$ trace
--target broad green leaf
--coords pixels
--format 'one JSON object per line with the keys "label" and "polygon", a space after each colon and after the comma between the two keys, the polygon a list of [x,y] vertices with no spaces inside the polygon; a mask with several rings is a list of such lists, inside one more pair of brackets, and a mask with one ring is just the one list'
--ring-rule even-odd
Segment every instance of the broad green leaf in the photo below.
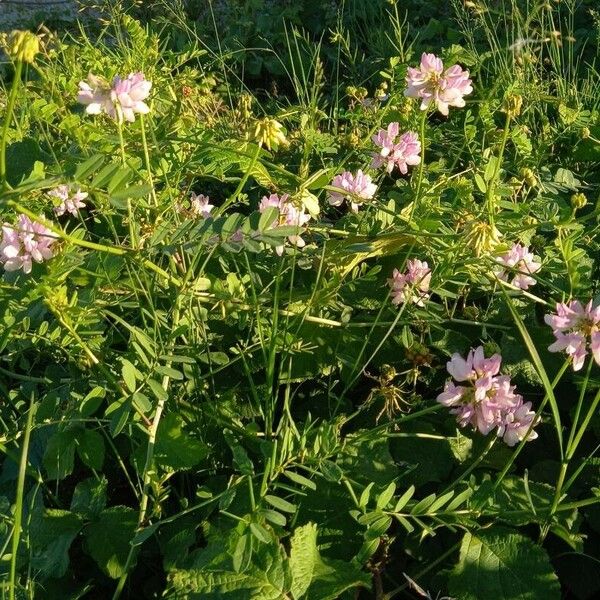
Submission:
{"label": "broad green leaf", "polygon": [[320,560],[319,553],[317,546],[317,526],[313,523],[310,523],[296,528],[291,539],[290,561],[290,567],[292,574],[292,596],[296,599],[300,599],[307,591],[312,581],[315,564]]}
{"label": "broad green leaf", "polygon": [[449,582],[450,594],[462,600],[478,600],[492,598],[496,600],[559,600],[561,596],[559,583],[546,552],[542,547],[533,543],[530,539],[507,528],[493,527],[489,529],[481,529],[476,534],[467,532],[462,539],[459,561],[451,574]]}
{"label": "broad green leaf", "polygon": [[52,480],[65,478],[72,473],[74,466],[74,458],[76,445],[75,440],[77,430],[71,429],[54,433],[50,438],[47,445],[43,460],[44,467],[46,468],[48,479]]}
{"label": "broad green leaf", "polygon": [[105,447],[102,435],[97,431],[89,429],[83,429],[77,436],[77,453],[84,464],[95,470],[101,470],[104,462]]}
{"label": "broad green leaf", "polygon": [[169,413],[162,418],[158,428],[154,456],[155,462],[164,468],[168,468],[176,470],[191,468],[203,460],[208,454],[208,447],[198,439],[189,435],[183,428],[183,419],[175,413]]}
{"label": "broad green leaf", "polygon": [[137,387],[136,380],[136,370],[132,363],[126,359],[123,359],[122,362],[122,369],[121,369],[123,380],[130,392],[135,392]]}
{"label": "broad green leaf", "polygon": [[96,518],[106,506],[106,496],[108,481],[103,477],[99,479],[93,478],[85,479],[77,484],[74,491],[70,508],[73,512],[82,514],[87,518]]}
{"label": "broad green leaf", "polygon": [[124,567],[137,524],[137,512],[129,507],[121,506],[115,506],[102,511],[97,519],[88,525],[84,530],[86,551],[91,556],[106,575],[114,579],[120,578],[124,571]]}
{"label": "broad green leaf", "polygon": [[75,513],[64,510],[54,509],[46,509],[41,517],[34,516],[30,530],[30,538],[35,551],[32,563],[33,569],[39,569],[46,577],[62,577],[67,571],[69,564],[69,548],[83,525],[83,520],[81,516]]}

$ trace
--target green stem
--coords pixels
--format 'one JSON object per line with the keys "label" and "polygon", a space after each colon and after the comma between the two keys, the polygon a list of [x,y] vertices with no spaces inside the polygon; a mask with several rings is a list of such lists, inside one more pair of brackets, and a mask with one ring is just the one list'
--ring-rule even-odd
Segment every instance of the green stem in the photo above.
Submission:
{"label": "green stem", "polygon": [[18,60],[15,65],[14,77],[8,99],[7,105],[0,142],[0,183],[3,189],[9,188],[6,178],[6,150],[8,131],[14,110],[18,89],[21,82],[21,78],[23,62]]}
{"label": "green stem", "polygon": [[142,141],[144,153],[145,164],[147,172],[148,178],[148,182],[151,188],[151,196],[155,207],[158,207],[158,203],[155,190],[154,185],[150,162],[149,153],[147,142],[145,126],[145,122],[144,115],[140,114],[141,129]]}
{"label": "green stem", "polygon": [[580,442],[588,427],[591,420],[595,414],[600,402],[600,389],[596,395],[576,435],[575,436],[570,448],[567,449],[566,457],[569,461],[572,458]]}
{"label": "green stem", "polygon": [[417,183],[413,205],[410,216],[413,215],[421,198],[421,192],[424,173],[425,159],[425,127],[428,111],[422,111],[419,129],[419,136],[421,147],[421,160],[419,164],[419,169],[417,179]]}
{"label": "green stem", "polygon": [[259,142],[256,148],[256,150],[252,158],[249,166],[234,192],[217,210],[215,214],[219,216],[233,203],[236,201],[248,180],[260,154],[262,143]]}
{"label": "green stem", "polygon": [[[162,382],[162,387],[165,392],[164,396],[158,401],[154,416],[148,432],[148,442],[144,467],[143,472],[143,486],[137,525],[138,530],[143,527],[148,510],[152,477],[155,472],[153,468],[153,460],[156,443],[157,432],[165,406],[170,380],[170,376],[164,375]],[[137,553],[137,546],[131,545],[126,561],[123,574],[121,575],[113,596],[113,600],[118,600],[122,592],[128,577],[129,571]],[[179,298],[178,298],[173,316],[173,330],[177,329],[180,317]],[[175,343],[174,338],[171,347],[171,352]],[[167,361],[166,365],[170,368],[171,362]]]}
{"label": "green stem", "polygon": [[496,208],[495,201],[495,194],[496,186],[502,163],[505,149],[510,129],[510,123],[511,119],[509,111],[507,112],[500,149],[499,151],[491,178],[487,185],[486,196],[486,204],[488,215],[489,223],[493,228],[495,221],[495,212]]}
{"label": "green stem", "polygon": [[15,600],[16,571],[18,551],[20,540],[23,508],[24,486],[27,467],[27,461],[30,437],[34,415],[36,411],[37,405],[33,403],[33,397],[32,397],[28,413],[23,442],[17,485],[13,535],[12,543],[9,588],[9,600]]}

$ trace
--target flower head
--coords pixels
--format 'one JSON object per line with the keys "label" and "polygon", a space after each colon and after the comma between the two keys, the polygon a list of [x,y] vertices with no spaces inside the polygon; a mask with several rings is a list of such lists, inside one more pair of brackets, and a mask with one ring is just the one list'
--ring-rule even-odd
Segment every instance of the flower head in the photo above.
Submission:
{"label": "flower head", "polygon": [[501,268],[496,271],[497,276],[504,281],[508,281],[511,270],[515,273],[513,278],[510,283],[514,286],[523,290],[527,290],[531,286],[536,285],[536,280],[530,276],[541,268],[541,263],[537,261],[535,256],[529,251],[528,247],[515,243],[510,250],[497,258],[497,262],[509,269]]}
{"label": "flower head", "polygon": [[[277,209],[279,213],[278,222],[270,226],[273,228],[279,226],[291,226],[300,229],[311,219],[311,215],[304,210],[304,206],[298,208],[290,199],[288,194],[284,194],[280,197],[276,193],[269,196],[264,196],[261,200],[258,207],[260,212],[264,212],[268,208],[273,207]],[[289,242],[300,248],[305,247],[305,240],[298,234],[288,236]],[[276,252],[281,256],[283,252],[284,246],[276,246]]]}
{"label": "flower head", "polygon": [[328,201],[333,206],[340,206],[346,198],[350,201],[352,211],[357,212],[363,200],[369,200],[373,198],[377,189],[376,185],[372,183],[370,175],[364,174],[360,168],[355,176],[350,172],[346,171],[340,175],[336,175],[330,185],[341,191],[330,191]]}
{"label": "flower head", "polygon": [[405,272],[401,273],[398,269],[394,269],[393,273],[391,278],[387,280],[391,290],[392,302],[395,306],[404,303],[411,302],[424,307],[424,300],[429,298],[429,290],[431,278],[431,271],[428,266],[428,263],[417,259],[409,259],[406,264],[407,268]]}
{"label": "flower head", "polygon": [[459,65],[454,65],[445,70],[441,59],[432,54],[422,53],[420,65],[417,69],[409,66],[406,79],[407,87],[404,93],[406,97],[421,99],[420,110],[427,110],[432,102],[439,112],[447,117],[450,106],[461,107],[465,106],[464,96],[470,94],[473,90],[468,71],[463,71]]}
{"label": "flower head", "polygon": [[40,263],[53,257],[52,245],[56,240],[56,235],[40,223],[32,221],[26,215],[22,214],[18,217],[16,225],[4,224],[2,228],[2,238],[0,242],[0,261],[6,271],[15,271],[21,269],[27,274],[32,271],[32,261]]}
{"label": "flower head", "polygon": [[211,212],[215,205],[210,204],[210,198],[201,194],[196,194],[192,191],[190,198],[190,211],[193,216],[197,217],[208,218]]}
{"label": "flower head", "polygon": [[287,140],[284,133],[282,124],[276,120],[268,117],[261,120],[257,121],[254,133],[254,139],[259,143],[265,146],[270,151],[272,147],[276,150],[279,145],[287,145]]}
{"label": "flower head", "polygon": [[104,113],[113,118],[117,117],[115,107],[111,93],[110,85],[103,79],[90,73],[87,78],[87,82],[83,81],[79,82],[79,89],[77,98],[78,102],[85,105],[87,114],[95,115]]}
{"label": "flower head", "polygon": [[135,121],[135,113],[146,114],[151,110],[144,101],[149,95],[152,85],[141,72],[130,73],[125,79],[117,75],[113,80],[112,85],[108,85],[102,78],[89,74],[86,82],[79,82],[78,101],[86,106],[86,113],[91,114],[99,114],[103,112],[112,118],[123,119],[129,122]]}
{"label": "flower head", "polygon": [[78,214],[80,208],[83,208],[87,205],[82,201],[88,197],[87,193],[82,191],[78,188],[75,194],[71,195],[69,186],[63,184],[48,192],[48,196],[55,198],[60,202],[53,208],[57,216],[61,216],[67,212],[74,216]]}
{"label": "flower head", "polygon": [[399,124],[395,122],[389,124],[387,130],[381,130],[372,137],[373,144],[381,148],[378,154],[373,154],[373,158],[371,166],[376,169],[385,164],[388,173],[392,172],[396,165],[402,174],[408,173],[408,166],[412,166],[420,164],[421,144],[417,134],[413,132],[408,132],[404,133],[397,139],[399,132]]}
{"label": "flower head", "polygon": [[547,348],[552,352],[565,351],[568,356],[572,358],[574,371],[578,371],[583,367],[588,351],[588,344],[595,362],[600,366],[600,306],[593,307],[592,299],[584,307],[579,301],[575,300],[568,303],[556,303],[556,314],[548,314],[544,316],[545,323],[552,327],[556,341]]}
{"label": "flower head", "polygon": [[114,102],[118,104],[123,117],[126,121],[131,122],[135,121],[135,113],[146,114],[150,112],[150,109],[144,101],[149,95],[152,86],[151,82],[145,79],[144,74],[139,72],[129,74],[126,79],[121,79],[118,75],[114,78],[111,92],[111,96]]}
{"label": "flower head", "polygon": [[[449,407],[457,419],[459,426],[463,427],[470,425],[484,435],[496,430],[497,436],[502,438],[507,445],[512,446],[526,437],[528,441],[535,439],[538,435],[530,429],[535,418],[535,413],[531,410],[531,403],[524,403],[522,397],[515,393],[515,386],[510,385],[510,377],[499,374],[502,358],[498,353],[486,359],[482,346],[475,349],[471,349],[464,360],[460,354],[455,353],[447,364],[447,369],[453,380],[447,381],[443,392],[438,395],[437,401],[443,405]],[[465,385],[456,385],[455,381],[459,382]]]}

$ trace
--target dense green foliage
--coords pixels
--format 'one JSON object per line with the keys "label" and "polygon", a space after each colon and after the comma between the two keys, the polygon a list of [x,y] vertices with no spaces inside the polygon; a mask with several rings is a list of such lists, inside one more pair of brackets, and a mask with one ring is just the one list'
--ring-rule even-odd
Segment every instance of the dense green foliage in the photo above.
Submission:
{"label": "dense green foliage", "polygon": [[[86,22],[77,30],[44,36],[36,59],[6,62],[1,93],[7,179],[0,193],[0,222],[15,224],[19,213],[40,221],[56,235],[53,258],[34,264],[31,273],[5,270],[0,282],[0,598],[320,599],[450,597],[461,600],[588,599],[600,592],[599,368],[590,352],[577,372],[563,352],[549,352],[554,332],[543,320],[560,302],[597,300],[600,247],[597,236],[600,201],[600,74],[596,69],[600,20],[593,1],[361,2],[234,0],[107,7],[106,22]],[[502,355],[502,370],[536,413],[537,438],[507,446],[499,436],[463,426],[437,399],[449,377],[446,362],[477,347]],[[469,70],[475,91],[445,117],[404,96],[407,67],[418,65],[422,52],[432,52]],[[140,70],[152,84],[149,113],[128,122],[86,113],[77,100],[78,84],[91,73],[108,81]],[[374,134],[392,122],[421,135],[423,161],[406,175],[370,168]],[[388,280],[416,257],[429,262],[432,282],[425,302],[392,304]],[[328,203],[334,175],[368,169],[378,190],[357,212]],[[498,258],[519,241],[543,263],[526,291],[497,277]],[[259,211],[261,197],[285,193],[312,218],[301,232],[305,247],[290,244],[299,232],[275,208]],[[88,194],[85,209],[57,217],[50,191],[65,183]],[[190,193],[209,195],[214,208],[207,218],[192,215]]]}

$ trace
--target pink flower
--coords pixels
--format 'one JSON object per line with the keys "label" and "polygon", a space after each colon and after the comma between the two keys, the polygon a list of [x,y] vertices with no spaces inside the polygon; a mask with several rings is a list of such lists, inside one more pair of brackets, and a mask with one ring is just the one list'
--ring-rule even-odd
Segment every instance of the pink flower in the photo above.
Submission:
{"label": "pink flower", "polygon": [[113,100],[119,104],[124,120],[131,122],[135,121],[135,113],[146,114],[150,112],[150,109],[144,101],[149,95],[152,86],[151,82],[146,80],[142,72],[130,73],[126,79],[122,79],[118,76],[114,77],[111,95]]}
{"label": "pink flower", "polygon": [[455,353],[447,364],[447,370],[454,380],[467,383],[458,386],[452,381],[447,381],[443,392],[438,395],[437,401],[450,409],[455,416],[460,427],[470,425],[484,435],[496,430],[497,436],[502,437],[507,445],[512,446],[526,437],[528,441],[536,438],[537,434],[532,431],[527,434],[536,416],[531,410],[531,403],[523,403],[522,397],[514,391],[515,387],[510,385],[510,377],[499,374],[502,359],[498,353],[489,358],[485,358],[482,346],[474,350],[470,349],[466,359]]}
{"label": "pink flower", "polygon": [[78,102],[82,104],[86,105],[86,113],[94,115],[100,114],[103,112],[114,118],[116,114],[114,102],[111,93],[110,85],[101,78],[90,73],[87,78],[89,83],[83,82],[79,82]]}
{"label": "pink flower", "polygon": [[[277,208],[279,212],[279,216],[278,223],[270,227],[285,226],[289,226],[301,229],[311,218],[311,214],[304,212],[304,207],[298,208],[289,198],[289,194],[283,194],[280,198],[276,193],[269,196],[264,196],[259,203],[259,211],[264,212],[267,208],[272,207]],[[290,235],[288,238],[289,242],[300,248],[305,247],[305,242],[300,235]],[[276,254],[283,255],[284,246],[276,246]]]}
{"label": "pink flower", "polygon": [[[535,261],[536,257],[529,251],[528,247],[515,243],[510,250],[497,258],[497,262],[511,270],[516,272],[511,282],[512,285],[523,290],[527,290],[531,286],[536,285],[536,280],[529,276],[541,269],[541,262]],[[496,271],[496,275],[503,281],[508,281],[509,273],[506,269],[502,268]]]}
{"label": "pink flower", "polygon": [[409,259],[407,262],[407,269],[403,274],[397,269],[393,270],[392,278],[388,279],[387,281],[391,288],[392,304],[397,305],[402,303],[411,302],[424,307],[424,300],[429,298],[429,290],[431,278],[431,271],[428,266],[428,263],[417,259]]}
{"label": "pink flower", "polygon": [[449,106],[461,107],[465,106],[464,96],[470,94],[473,90],[468,71],[463,71],[459,65],[454,65],[445,70],[441,59],[432,54],[422,53],[420,68],[408,68],[406,79],[407,87],[404,94],[408,97],[421,99],[420,110],[427,110],[432,102],[436,105],[437,110],[444,115],[448,116]]}
{"label": "pink flower", "polygon": [[69,212],[72,216],[77,216],[80,208],[85,208],[86,204],[82,201],[88,197],[87,193],[83,192],[78,188],[76,193],[71,196],[70,193],[70,189],[68,185],[59,185],[58,187],[48,192],[49,196],[57,199],[61,202],[53,208],[57,216],[62,216],[65,212]]}
{"label": "pink flower", "polygon": [[340,206],[346,198],[350,200],[352,212],[358,212],[359,207],[362,203],[361,200],[369,200],[373,198],[377,189],[370,176],[365,174],[359,169],[355,177],[351,172],[346,171],[340,175],[336,175],[330,185],[342,191],[331,191],[329,194],[329,204],[333,206]]}
{"label": "pink flower", "polygon": [[407,132],[401,135],[398,141],[395,141],[399,131],[399,123],[389,123],[387,130],[381,130],[371,138],[374,144],[382,148],[378,154],[373,154],[373,159],[371,164],[372,168],[378,168],[384,164],[388,173],[392,172],[396,165],[402,174],[408,173],[408,166],[412,166],[420,164],[421,144],[416,133],[412,132]]}
{"label": "pink flower", "polygon": [[0,261],[7,272],[22,269],[24,273],[29,274],[32,269],[32,261],[40,263],[53,257],[52,245],[56,240],[56,235],[40,223],[31,221],[26,215],[20,214],[16,225],[4,224],[2,228],[2,239],[0,243]]}
{"label": "pink flower", "polygon": [[544,316],[545,323],[552,327],[556,341],[547,348],[552,352],[565,351],[568,356],[572,358],[574,371],[578,371],[583,367],[588,351],[588,339],[593,358],[598,365],[600,365],[600,306],[594,307],[591,299],[585,307],[579,301],[575,300],[568,303],[556,303],[556,314],[548,314]]}
{"label": "pink flower", "polygon": [[215,205],[210,204],[210,198],[201,194],[196,194],[192,191],[190,198],[190,210],[193,216],[197,217],[208,218],[211,212]]}
{"label": "pink flower", "polygon": [[86,106],[86,113],[91,114],[98,114],[105,113],[112,118],[123,119],[130,122],[135,121],[135,113],[146,114],[151,110],[144,101],[149,95],[152,83],[146,80],[141,72],[129,74],[127,78],[123,79],[119,76],[115,77],[111,87],[100,78],[91,74],[88,75],[88,83],[84,82],[79,83],[78,101]]}

